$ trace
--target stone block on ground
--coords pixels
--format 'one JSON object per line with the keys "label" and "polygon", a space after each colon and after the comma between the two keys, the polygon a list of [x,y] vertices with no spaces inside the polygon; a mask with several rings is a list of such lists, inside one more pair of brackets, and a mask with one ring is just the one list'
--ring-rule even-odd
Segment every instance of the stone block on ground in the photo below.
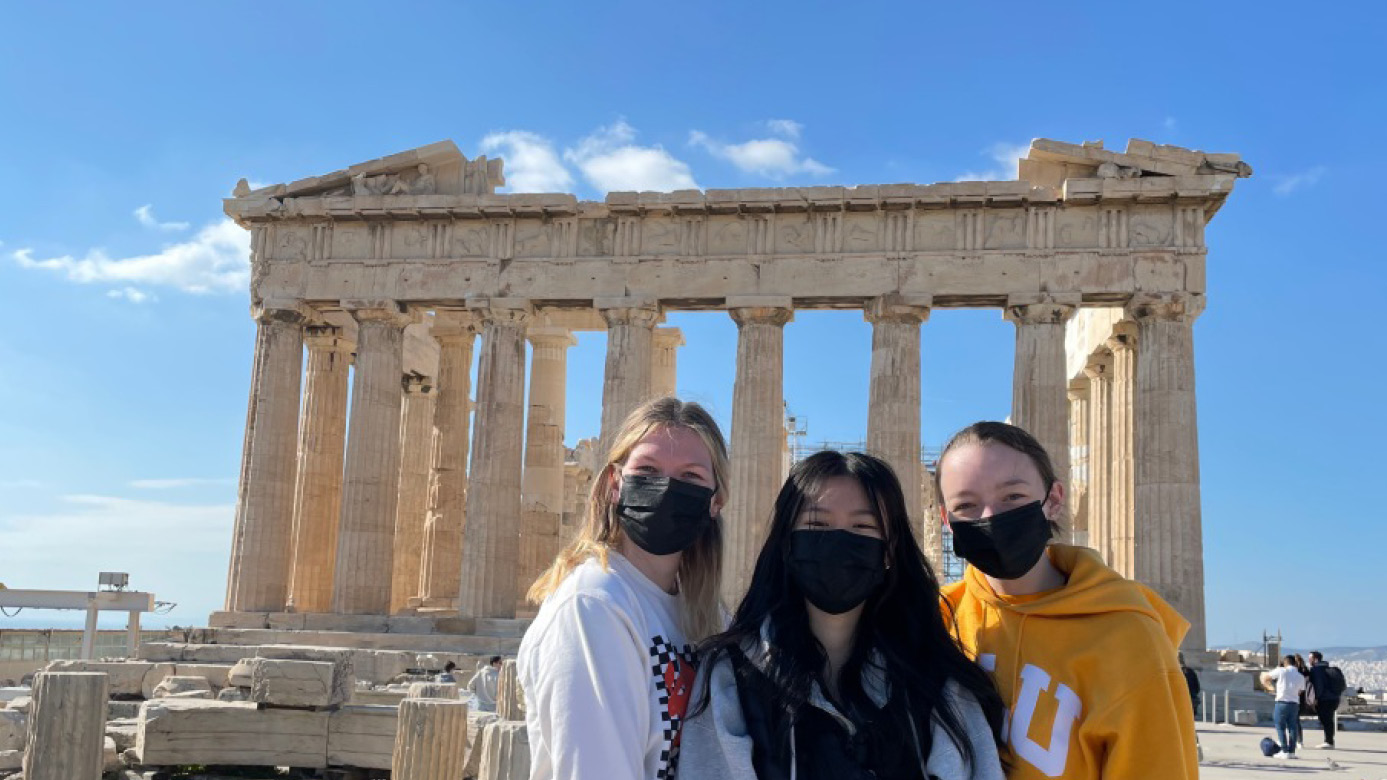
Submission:
{"label": "stone block on ground", "polygon": [[31,707],[32,697],[28,696],[21,696],[10,701],[6,709],[10,711],[27,713]]}
{"label": "stone block on ground", "polygon": [[36,677],[28,730],[28,739],[23,764],[24,776],[30,780],[97,780],[102,773],[105,738],[105,706],[109,699],[109,677],[103,672],[43,672]]}
{"label": "stone block on ground", "polygon": [[114,741],[117,751],[122,752],[135,746],[138,729],[138,718],[108,720],[105,729],[106,736]]}
{"label": "stone block on ground", "polygon": [[211,698],[211,685],[205,677],[183,676],[173,675],[165,678],[153,689],[151,698],[157,699],[190,693],[205,694],[201,697],[195,696],[191,698]]}
{"label": "stone block on ground", "polygon": [[0,750],[0,770],[18,770],[22,768],[23,755],[23,751],[19,750]]}
{"label": "stone block on ground", "polygon": [[146,765],[216,764],[243,766],[286,766],[308,768],[326,768],[328,712],[294,709],[261,709],[257,704],[173,699],[147,701],[141,710],[135,747],[137,762]]}
{"label": "stone block on ground", "polygon": [[172,663],[163,662],[161,663],[152,663],[147,671],[141,684],[141,696],[145,699],[156,698],[155,689],[167,678],[175,675],[176,666]]}
{"label": "stone block on ground", "polygon": [[377,688],[370,689],[359,689],[354,692],[350,703],[362,705],[398,705],[407,695],[407,690],[396,690]]}
{"label": "stone block on ground", "polygon": [[344,706],[330,714],[328,728],[327,762],[329,766],[347,766],[374,769],[390,769],[397,729],[398,711],[397,706],[352,704]]}
{"label": "stone block on ground", "polygon": [[468,711],[468,753],[463,776],[470,778],[477,777],[480,770],[481,746],[486,728],[499,720],[499,716],[493,712]]}
{"label": "stone block on ground", "polygon": [[229,668],[227,676],[228,685],[231,686],[249,688],[252,684],[252,676],[251,671],[254,658],[246,658],[238,661]]}
{"label": "stone block on ground", "polygon": [[355,687],[356,674],[355,669],[354,654],[352,650],[336,648],[283,646],[263,646],[258,648],[256,657],[277,660],[310,661],[329,663],[334,664],[332,700],[340,702],[348,702]]}
{"label": "stone block on ground", "polygon": [[129,719],[133,719],[137,717],[142,701],[109,701],[107,709],[107,720]]}
{"label": "stone block on ground", "polygon": [[1258,725],[1259,720],[1257,714],[1254,710],[1243,710],[1234,710],[1232,721],[1235,725],[1254,726]]}
{"label": "stone block on ground", "polygon": [[58,660],[49,663],[44,670],[58,672],[102,672],[107,674],[110,681],[110,696],[115,697],[124,696],[134,698],[145,698],[144,679],[154,664],[142,661],[115,661],[111,662],[82,660]]}
{"label": "stone block on ground", "polygon": [[108,734],[103,741],[103,772],[113,772],[122,768],[122,763],[120,759],[120,753],[114,740]]}
{"label": "stone block on ground", "polygon": [[218,692],[217,697],[217,701],[232,702],[242,702],[250,700],[249,689],[241,687],[227,687]]}
{"label": "stone block on ground", "polygon": [[207,679],[214,692],[228,686],[228,676],[231,666],[224,664],[177,663],[174,670],[174,674],[180,676],[199,676]]}
{"label": "stone block on ground", "polygon": [[478,780],[528,780],[530,772],[530,755],[526,723],[518,721],[497,720],[487,726],[483,734],[481,754],[477,776]]}
{"label": "stone block on ground", "polygon": [[251,663],[252,681],[250,692],[250,700],[260,704],[284,707],[330,707],[344,703],[349,699],[352,688],[336,685],[333,677],[337,666],[328,662],[287,660],[257,658]]}
{"label": "stone block on ground", "polygon": [[6,709],[0,711],[0,750],[23,750],[27,740],[27,715],[22,712]]}

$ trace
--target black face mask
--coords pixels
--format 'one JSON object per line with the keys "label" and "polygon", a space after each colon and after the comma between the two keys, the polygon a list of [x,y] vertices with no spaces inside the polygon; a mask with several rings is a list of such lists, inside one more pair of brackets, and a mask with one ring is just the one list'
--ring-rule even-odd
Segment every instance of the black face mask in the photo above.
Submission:
{"label": "black face mask", "polygon": [[791,532],[788,565],[790,575],[812,605],[824,612],[835,615],[847,612],[862,603],[878,591],[885,578],[885,544],[883,540],[844,530],[812,530],[805,529]]}
{"label": "black face mask", "polygon": [[640,475],[623,476],[616,512],[624,533],[642,550],[655,555],[667,555],[683,551],[693,544],[712,524],[711,503],[715,493],[713,489],[671,478]]}
{"label": "black face mask", "polygon": [[991,577],[1004,580],[1017,579],[1031,570],[1042,556],[1051,537],[1051,525],[1043,510],[1043,502],[1036,501],[984,519],[966,520],[950,516],[950,525],[953,535],[953,550],[956,555]]}

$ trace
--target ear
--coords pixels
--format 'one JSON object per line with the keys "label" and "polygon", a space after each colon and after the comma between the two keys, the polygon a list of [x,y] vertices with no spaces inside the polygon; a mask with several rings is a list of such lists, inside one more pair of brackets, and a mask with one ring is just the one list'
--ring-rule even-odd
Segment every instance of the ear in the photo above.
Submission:
{"label": "ear", "polygon": [[725,504],[725,497],[723,493],[717,492],[713,497],[711,503],[711,516],[717,517],[720,513]]}
{"label": "ear", "polygon": [[609,500],[614,506],[619,500],[621,483],[620,468],[620,464],[609,464],[607,467],[607,475],[609,487]]}
{"label": "ear", "polygon": [[1065,491],[1064,484],[1057,480],[1052,486],[1043,507],[1046,511],[1047,518],[1053,519],[1059,512],[1064,503]]}

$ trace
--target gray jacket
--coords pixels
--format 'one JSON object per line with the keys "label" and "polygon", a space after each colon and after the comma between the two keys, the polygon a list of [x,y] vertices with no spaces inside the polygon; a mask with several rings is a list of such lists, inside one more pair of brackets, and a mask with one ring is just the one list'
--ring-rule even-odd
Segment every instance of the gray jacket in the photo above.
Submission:
{"label": "gray jacket", "polygon": [[[756,780],[752,762],[752,741],[747,732],[732,666],[725,656],[710,669],[700,669],[689,708],[694,713],[700,706],[704,674],[711,674],[708,708],[683,723],[677,780]],[[974,698],[951,680],[945,687],[946,705],[955,708],[973,750],[974,762],[970,772],[959,749],[936,718],[932,723],[932,745],[930,754],[924,762],[924,777],[935,776],[943,780],[1004,780],[996,745],[984,714]],[[880,707],[885,705],[889,691],[888,683],[875,665],[869,664],[864,672],[864,690]],[[816,681],[809,702],[840,721],[851,733],[854,727],[822,693]],[[747,657],[755,664],[763,663],[767,649],[763,640],[761,648],[748,648]],[[793,752],[794,739],[792,733],[790,743]]]}

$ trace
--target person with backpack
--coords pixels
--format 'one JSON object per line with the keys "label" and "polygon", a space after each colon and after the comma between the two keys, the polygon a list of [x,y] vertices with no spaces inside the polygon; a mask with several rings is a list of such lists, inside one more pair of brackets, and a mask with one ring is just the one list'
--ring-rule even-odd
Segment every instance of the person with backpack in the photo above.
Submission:
{"label": "person with backpack", "polygon": [[1310,662],[1307,701],[1314,709],[1324,731],[1324,741],[1317,747],[1321,749],[1334,749],[1335,730],[1335,714],[1347,685],[1342,672],[1338,667],[1330,666],[1319,651],[1312,651],[1309,655]]}
{"label": "person with backpack", "polygon": [[1276,754],[1280,758],[1294,759],[1299,736],[1295,724],[1298,719],[1299,695],[1305,686],[1305,678],[1296,667],[1295,656],[1286,655],[1277,669],[1261,673],[1262,684],[1275,689],[1275,700],[1273,717],[1281,752]]}

